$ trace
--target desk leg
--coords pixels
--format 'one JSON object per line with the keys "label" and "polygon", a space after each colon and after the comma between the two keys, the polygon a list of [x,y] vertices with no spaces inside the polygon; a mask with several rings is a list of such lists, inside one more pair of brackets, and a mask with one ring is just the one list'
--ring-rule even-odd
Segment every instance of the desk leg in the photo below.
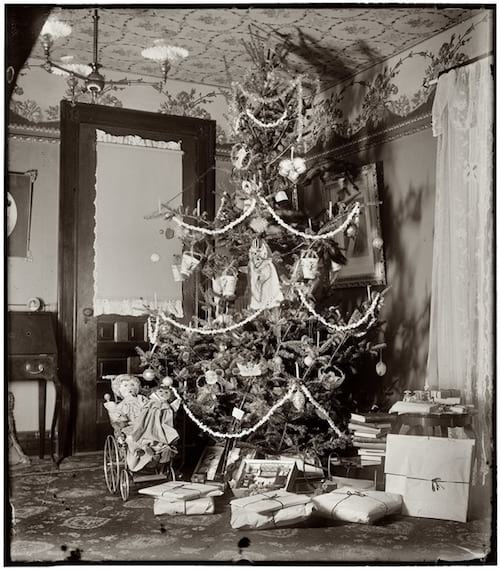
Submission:
{"label": "desk leg", "polygon": [[[55,404],[51,426],[50,439],[50,452],[52,460],[56,463],[59,463],[60,459],[61,438],[62,437],[61,430],[61,422],[58,423],[59,418],[61,410],[62,396],[62,391],[59,382],[55,382],[56,399]],[[58,432],[58,444],[59,450],[57,450],[57,456],[54,443],[55,435],[55,431],[56,425],[59,425]]]}
{"label": "desk leg", "polygon": [[39,408],[38,412],[39,418],[39,435],[40,439],[39,448],[39,457],[42,458],[44,457],[45,445],[45,433],[46,411],[46,379],[38,379],[39,395]]}

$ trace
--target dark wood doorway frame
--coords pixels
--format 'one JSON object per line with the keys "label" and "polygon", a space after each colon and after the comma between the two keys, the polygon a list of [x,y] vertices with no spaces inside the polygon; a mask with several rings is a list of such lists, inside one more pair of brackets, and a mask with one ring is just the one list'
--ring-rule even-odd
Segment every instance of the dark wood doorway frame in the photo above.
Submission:
{"label": "dark wood doorway frame", "polygon": [[[149,139],[167,141],[182,141],[183,157],[183,205],[194,208],[199,198],[201,207],[211,218],[214,214],[215,162],[215,121],[79,103],[73,105],[67,101],[61,101],[60,194],[58,272],[58,323],[59,375],[71,394],[62,405],[71,418],[72,432],[72,448],[64,450],[66,454],[76,451],[90,451],[98,448],[96,437],[96,374],[97,319],[93,316],[94,218],[96,151],[96,129],[101,129],[115,136],[134,135]],[[188,318],[193,314],[194,296],[194,283],[189,279],[183,286],[184,313]]]}

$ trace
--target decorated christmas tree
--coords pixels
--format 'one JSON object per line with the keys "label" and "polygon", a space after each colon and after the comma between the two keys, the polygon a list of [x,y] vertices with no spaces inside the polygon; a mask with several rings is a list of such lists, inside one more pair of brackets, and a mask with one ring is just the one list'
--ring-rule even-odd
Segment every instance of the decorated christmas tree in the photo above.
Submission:
{"label": "decorated christmas tree", "polygon": [[243,441],[267,453],[302,453],[324,461],[331,452],[347,445],[346,427],[357,366],[378,354],[378,315],[384,297],[378,292],[367,297],[349,316],[342,316],[339,306],[326,302],[338,273],[346,262],[345,241],[354,240],[363,211],[359,203],[327,203],[312,218],[299,207],[300,183],[309,166],[308,150],[314,147],[315,123],[313,104],[320,83],[302,75],[291,75],[282,53],[267,51],[258,41],[247,47],[255,65],[241,82],[233,82],[230,109],[235,140],[231,153],[233,191],[222,194],[215,218],[162,206],[162,215],[183,243],[183,257],[172,268],[179,279],[196,279],[201,300],[190,322],[158,310],[151,310],[149,321],[150,351],[140,351],[143,365],[180,400],[187,416],[206,434],[218,441]]}

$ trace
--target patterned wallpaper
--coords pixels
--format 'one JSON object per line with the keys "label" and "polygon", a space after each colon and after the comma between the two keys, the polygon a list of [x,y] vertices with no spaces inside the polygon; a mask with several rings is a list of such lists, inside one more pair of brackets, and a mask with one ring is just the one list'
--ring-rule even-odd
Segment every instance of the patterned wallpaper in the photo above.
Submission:
{"label": "patterned wallpaper", "polygon": [[[138,45],[145,38],[149,23],[151,36],[157,33],[159,22],[178,22],[182,13],[182,30],[171,26],[169,30],[177,30],[174,38],[185,36],[186,25],[192,31],[204,21],[205,31],[193,36],[197,38],[206,37],[206,53],[217,54],[221,47],[223,30],[209,32],[222,17],[226,31],[226,40],[239,30],[239,58],[232,54],[233,70],[245,71],[245,57],[242,53],[243,23],[240,17],[245,12],[261,25],[270,25],[272,12],[280,12],[280,34],[291,27],[300,13],[303,17],[301,27],[311,37],[321,29],[322,54],[328,54],[333,62],[337,61],[335,48],[328,52],[328,42],[344,41],[343,56],[351,62],[350,73],[360,57],[355,47],[363,40],[378,49],[365,50],[363,65],[367,64],[368,51],[386,55],[398,45],[414,44],[416,39],[434,32],[475,12],[475,17],[442,32],[379,64],[368,68],[353,77],[324,90],[314,112],[322,119],[316,123],[322,146],[390,126],[415,113],[429,111],[435,87],[429,83],[440,71],[489,50],[491,10],[425,9],[334,9],[323,10],[242,10],[149,10],[134,9],[137,22],[130,19],[130,9],[102,9],[101,13],[113,12],[116,18],[108,24],[115,31],[114,35],[103,34],[109,43],[112,38],[114,47],[109,44],[109,50],[123,50],[122,35],[134,28]],[[146,86],[107,87],[98,103],[157,112],[211,118],[217,121],[217,137],[220,144],[231,140],[227,117],[226,89],[200,83],[195,84],[169,78],[166,95]],[[50,123],[58,121],[60,99],[72,97],[70,81],[46,73],[31,59],[19,79],[11,104],[11,110],[31,123]],[[224,59],[219,52],[218,60],[214,54],[212,62],[198,78],[215,81],[217,67]],[[178,73],[185,79],[191,78],[189,62],[206,61],[193,55],[179,65]],[[115,51],[118,65],[138,72],[139,60],[135,63]],[[74,34],[75,46],[84,53],[83,29]],[[87,95],[77,89],[73,96],[79,101],[88,101]],[[391,32],[387,26],[383,32],[378,25],[383,22],[397,24]],[[152,12],[162,12],[162,18],[147,20],[146,15]],[[123,78],[123,72],[106,72],[109,79]],[[351,42],[347,44],[347,35],[341,33],[349,27]],[[64,10],[74,18],[79,10]],[[320,19],[323,13],[328,13],[329,18]],[[101,52],[108,53],[104,43]]]}

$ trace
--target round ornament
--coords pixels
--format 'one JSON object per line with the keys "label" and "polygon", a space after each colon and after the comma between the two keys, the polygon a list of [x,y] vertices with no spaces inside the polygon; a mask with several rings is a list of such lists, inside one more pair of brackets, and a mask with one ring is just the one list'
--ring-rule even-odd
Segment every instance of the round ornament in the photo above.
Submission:
{"label": "round ornament", "polygon": [[152,253],[150,257],[151,262],[156,263],[160,261],[160,255],[157,253]]}
{"label": "round ornament", "polygon": [[155,373],[153,369],[149,368],[145,370],[144,371],[142,375],[144,380],[147,381],[151,381],[155,379]]}
{"label": "round ornament", "polygon": [[309,355],[304,358],[304,364],[309,367],[313,365],[314,364],[314,360],[312,356]]}
{"label": "round ornament", "polygon": [[386,374],[387,368],[386,364],[383,361],[379,361],[376,365],[376,372],[379,376],[383,376]]}
{"label": "round ornament", "polygon": [[383,245],[383,241],[381,237],[378,236],[374,238],[372,243],[373,247],[377,249],[381,249]]}
{"label": "round ornament", "polygon": [[165,377],[164,377],[161,383],[162,386],[166,387],[170,387],[172,386],[174,381],[173,380],[171,377],[167,376]]}
{"label": "round ornament", "polygon": [[281,356],[278,355],[273,358],[273,363],[279,365],[281,365],[283,362],[283,360]]}
{"label": "round ornament", "polygon": [[175,231],[171,228],[167,228],[164,233],[165,233],[165,238],[171,240],[169,239],[173,239],[175,236]]}
{"label": "round ornament", "polygon": [[347,228],[346,233],[348,237],[354,237],[356,234],[356,227],[353,225],[351,225]]}

